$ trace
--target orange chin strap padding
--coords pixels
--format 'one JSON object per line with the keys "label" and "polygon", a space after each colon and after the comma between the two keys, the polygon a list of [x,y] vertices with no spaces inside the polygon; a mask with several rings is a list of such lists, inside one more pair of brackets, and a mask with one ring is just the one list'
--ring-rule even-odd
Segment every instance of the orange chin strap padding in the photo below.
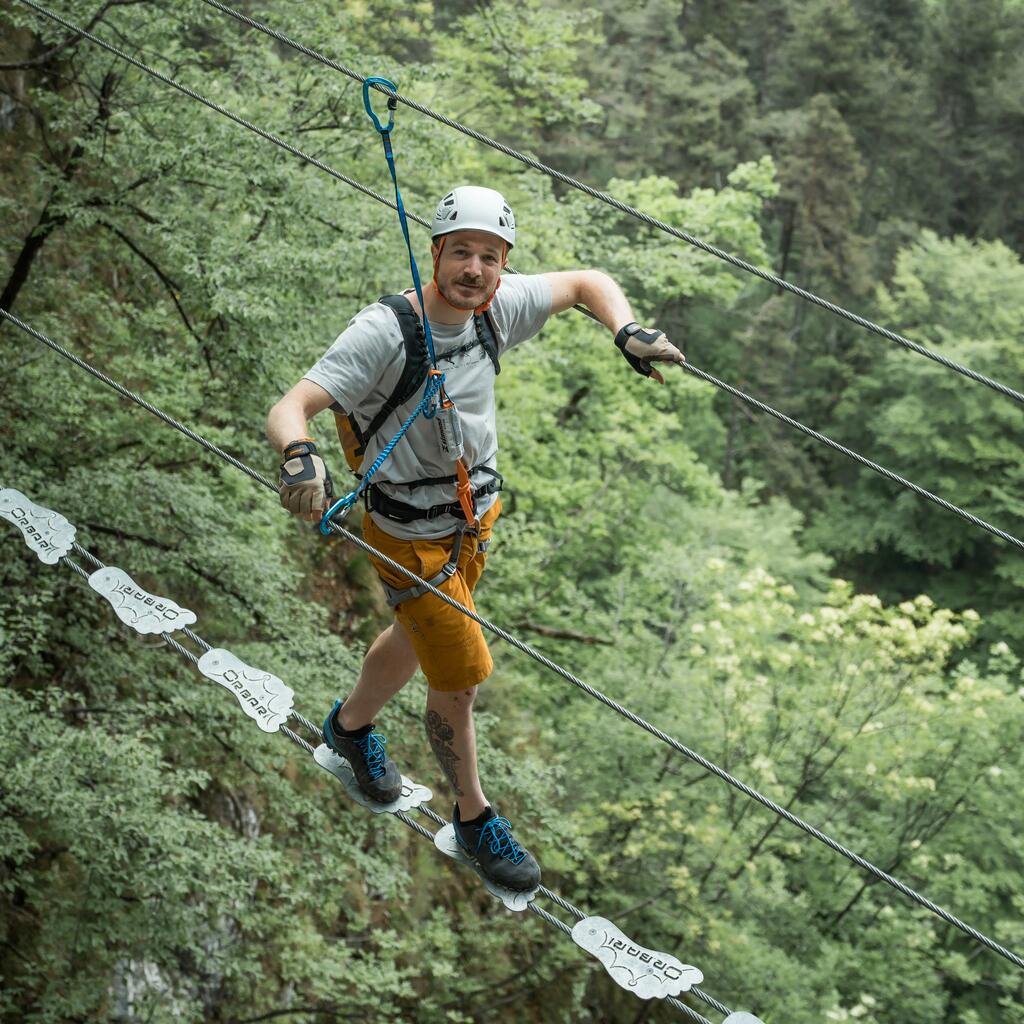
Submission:
{"label": "orange chin strap padding", "polygon": [[[460,307],[451,302],[441,291],[437,285],[437,276],[438,266],[445,243],[448,236],[443,234],[438,245],[438,251],[433,263],[433,277],[431,284],[436,294],[448,305],[452,308],[462,312],[471,310],[478,315],[484,313],[490,306],[501,284],[500,275],[493,290],[484,303],[476,307]],[[508,248],[507,243],[503,239],[501,263],[503,269],[507,260]]]}
{"label": "orange chin strap padding", "polygon": [[462,458],[456,460],[457,490],[457,497],[469,528],[474,529],[478,528],[479,522],[476,516],[472,488],[468,471]]}

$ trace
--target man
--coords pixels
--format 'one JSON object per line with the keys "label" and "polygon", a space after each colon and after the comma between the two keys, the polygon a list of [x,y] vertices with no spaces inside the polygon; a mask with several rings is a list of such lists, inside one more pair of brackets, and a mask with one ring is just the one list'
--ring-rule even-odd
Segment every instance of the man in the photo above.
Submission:
{"label": "man", "polygon": [[[357,449],[367,467],[420,401],[424,387],[393,408],[396,387],[409,360],[408,328],[426,311],[446,392],[458,411],[474,505],[457,502],[455,465],[439,446],[435,421],[420,415],[380,468],[368,492],[363,535],[369,544],[470,608],[499,510],[494,385],[498,356],[538,333],[548,317],[581,302],[615,335],[615,342],[637,373],[663,380],[650,361],[684,363],[683,355],[659,332],[639,328],[624,294],[606,274],[592,270],[500,277],[515,236],[515,218],[501,194],[487,188],[464,185],[442,198],[432,224],[434,277],[424,294],[424,311],[412,292],[396,304],[376,303],[360,311],[328,352],[268,414],[268,438],[283,457],[280,490],[282,505],[305,520],[320,520],[331,493],[330,477],[308,433],[307,421],[328,406],[347,415],[347,454]],[[458,843],[494,882],[521,892],[537,886],[541,873],[535,858],[514,839],[510,823],[493,812],[479,781],[472,711],[477,686],[491,674],[493,664],[479,625],[374,557],[373,562],[395,611],[395,621],[372,643],[353,691],[336,705],[323,726],[326,743],[349,761],[362,790],[372,799],[388,803],[400,794],[401,774],[383,749],[387,739],[374,729],[373,718],[420,666],[428,680],[425,731],[456,798],[452,818]]]}

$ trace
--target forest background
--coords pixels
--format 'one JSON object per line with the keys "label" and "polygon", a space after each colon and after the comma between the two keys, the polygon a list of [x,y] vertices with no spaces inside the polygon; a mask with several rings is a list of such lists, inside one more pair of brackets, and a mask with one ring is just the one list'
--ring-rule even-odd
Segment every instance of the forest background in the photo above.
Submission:
{"label": "forest background", "polygon": [[[682,373],[661,389],[631,373],[603,330],[570,311],[506,360],[498,386],[507,506],[479,602],[483,612],[684,742],[1018,951],[1024,948],[1021,557],[997,541]],[[181,660],[132,639],[77,578],[39,562],[5,526],[0,559],[0,1019],[6,1021],[585,1022],[680,1020],[668,1005],[633,1001],[586,955],[530,914],[510,915],[395,820],[363,813],[294,747],[257,729]],[[1015,387],[1024,379],[1024,4],[1007,0],[697,0],[354,3],[244,4],[303,42],[646,210]],[[410,282],[396,215],[36,15],[15,0],[0,3],[0,304],[271,476],[277,464],[263,437],[264,414],[365,304]],[[773,1024],[1022,1024],[1021,973],[500,643],[478,706],[484,785],[543,863],[546,884],[643,942],[703,968],[708,992]],[[696,364],[1019,536],[1024,532],[1024,418],[1014,403],[630,220],[402,107],[394,139],[407,206],[423,216],[453,183],[488,182],[507,194],[520,222],[514,264],[527,273],[596,265],[621,281],[642,320],[662,326]],[[0,481],[69,516],[89,550],[198,612],[202,636],[283,677],[313,719],[345,690],[387,613],[364,555],[291,520],[252,482],[6,325],[0,391]],[[58,11],[384,193],[386,168],[355,84],[194,1],[60,0]],[[380,716],[394,756],[447,813],[447,792],[423,738],[420,676]],[[329,417],[315,429],[343,481]]]}

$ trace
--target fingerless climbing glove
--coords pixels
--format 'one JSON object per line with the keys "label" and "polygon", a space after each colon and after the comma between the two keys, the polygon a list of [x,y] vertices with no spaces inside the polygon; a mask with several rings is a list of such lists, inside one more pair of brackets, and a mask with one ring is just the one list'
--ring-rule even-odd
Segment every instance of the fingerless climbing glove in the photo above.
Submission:
{"label": "fingerless climbing glove", "polygon": [[301,438],[288,444],[283,451],[283,459],[280,469],[279,493],[282,506],[291,512],[309,519],[318,518],[333,496],[333,484],[330,474],[313,441],[309,438]]}
{"label": "fingerless climbing glove", "polygon": [[646,377],[652,376],[651,359],[670,358],[662,355],[653,347],[659,339],[665,339],[665,344],[668,344],[663,331],[646,329],[635,322],[631,322],[620,329],[615,336],[614,343],[632,368],[638,373]]}

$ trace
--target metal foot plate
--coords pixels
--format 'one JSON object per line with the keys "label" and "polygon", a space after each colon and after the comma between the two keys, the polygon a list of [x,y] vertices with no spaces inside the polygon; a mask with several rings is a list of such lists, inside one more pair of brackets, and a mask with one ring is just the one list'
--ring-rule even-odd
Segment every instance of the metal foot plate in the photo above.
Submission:
{"label": "metal foot plate", "polygon": [[270,673],[248,665],[228,650],[215,648],[208,651],[199,659],[197,667],[204,676],[223,686],[235,695],[242,709],[265,732],[276,732],[287,720],[293,706],[294,692],[281,679]]}
{"label": "metal foot plate", "polygon": [[76,528],[61,514],[33,503],[21,491],[11,488],[0,489],[0,518],[6,519],[21,530],[26,543],[44,564],[54,564],[71,550],[76,534]]}
{"label": "metal foot plate", "polygon": [[572,930],[572,937],[578,945],[599,960],[616,983],[639,998],[646,999],[676,996],[703,981],[703,974],[699,969],[683,963],[672,956],[637,945],[609,920],[599,917],[588,917],[576,923]]}
{"label": "metal foot plate", "polygon": [[739,1011],[731,1014],[725,1020],[722,1024],[763,1024],[763,1021],[751,1014],[743,1011]]}
{"label": "metal foot plate", "polygon": [[352,770],[347,761],[338,755],[325,744],[319,744],[314,753],[314,758],[318,764],[337,778],[342,784],[351,798],[362,806],[375,813],[388,813],[411,810],[431,800],[433,795],[430,789],[402,776],[402,792],[398,799],[386,804],[379,803],[366,796],[359,787]]}
{"label": "metal foot plate", "polygon": [[537,888],[527,892],[520,892],[497,885],[485,876],[480,868],[462,849],[455,838],[454,825],[449,823],[435,832],[434,843],[438,850],[459,863],[468,866],[478,874],[490,894],[496,898],[501,900],[508,910],[518,912],[524,911],[537,894]]}
{"label": "metal foot plate", "polygon": [[97,570],[88,577],[89,586],[109,602],[120,620],[139,634],[149,635],[175,631],[196,622],[196,613],[179,606],[171,599],[150,594],[137,585],[133,579],[122,569],[110,566]]}

